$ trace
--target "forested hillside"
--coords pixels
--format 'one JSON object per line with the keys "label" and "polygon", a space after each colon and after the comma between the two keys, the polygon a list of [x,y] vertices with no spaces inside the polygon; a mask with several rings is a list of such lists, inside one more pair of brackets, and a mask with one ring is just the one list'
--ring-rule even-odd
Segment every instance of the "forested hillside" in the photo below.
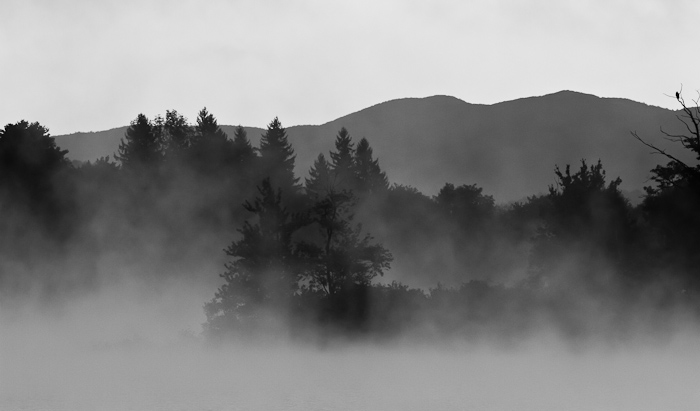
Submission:
{"label": "forested hillside", "polygon": [[[297,149],[296,174],[305,177],[319,152],[326,153],[333,148],[334,136],[344,126],[357,138],[367,137],[372,142],[374,153],[393,182],[412,186],[429,195],[435,195],[446,182],[475,182],[502,203],[523,199],[528,195],[546,192],[546,187],[553,183],[552,170],[555,165],[578,163],[583,158],[593,161],[601,160],[610,174],[622,177],[621,189],[627,193],[635,192],[630,199],[637,203],[648,178],[648,172],[658,161],[644,146],[632,144],[631,131],[636,131],[682,157],[688,154],[663,140],[658,128],[682,132],[676,118],[677,112],[622,99],[599,98],[591,95],[565,91],[549,95],[527,98],[490,105],[469,104],[454,97],[439,96],[417,99],[400,99],[379,104],[321,125],[292,126],[287,129],[289,140]],[[56,137],[58,144],[71,152],[71,158],[83,161],[114,154],[126,128],[95,133],[81,133]],[[251,143],[257,145],[264,129],[245,127]],[[228,135],[233,135],[234,126],[221,126]]]}
{"label": "forested hillside", "polygon": [[[514,336],[529,332],[545,317],[565,334],[580,335],[595,332],[626,334],[630,318],[643,319],[646,327],[668,326],[664,319],[679,307],[696,316],[700,289],[696,244],[700,244],[700,150],[700,113],[677,95],[682,114],[671,127],[666,125],[666,111],[610,99],[600,106],[581,103],[600,99],[569,93],[468,109],[471,116],[454,120],[465,103],[445,97],[387,103],[316,128],[296,127],[296,137],[275,117],[254,140],[244,127],[222,128],[214,115],[203,108],[192,123],[174,109],[152,119],[140,113],[124,131],[114,155],[76,163],[43,125],[21,120],[0,130],[0,295],[5,299],[37,294],[46,302],[95,289],[119,276],[134,276],[154,287],[174,280],[210,285],[212,298],[203,302],[207,320],[203,330],[211,338],[277,327],[280,322],[303,338],[306,330],[390,337],[400,332]],[[649,184],[640,203],[633,206],[621,191],[625,181],[609,170],[630,170],[628,154],[640,150],[658,164],[634,177]],[[476,177],[472,180],[449,180],[453,169],[488,166],[506,170],[488,178],[502,187],[517,187],[530,196],[507,204]],[[447,179],[433,195],[406,183],[428,181],[409,171],[397,177],[387,172],[381,150],[405,161],[405,169]],[[610,135],[611,128],[595,129],[602,124],[625,125],[636,118],[644,128],[624,140]],[[414,130],[449,125],[452,120],[455,131],[445,140],[418,139]],[[533,162],[548,169],[549,177],[537,185],[522,183]],[[391,124],[406,137],[401,141],[368,135]],[[420,116],[422,104],[439,102],[439,117]],[[533,130],[549,129],[541,147],[530,147]],[[516,123],[522,132],[522,140],[508,138]],[[313,155],[313,163],[300,172],[300,159]],[[572,137],[584,132],[594,144],[584,144]],[[658,119],[662,132],[643,134]],[[591,147],[603,148],[610,156],[592,155]],[[476,132],[490,122],[489,134]],[[572,101],[582,106],[572,115]],[[569,163],[564,152],[578,159]],[[422,158],[416,152],[433,153]]]}

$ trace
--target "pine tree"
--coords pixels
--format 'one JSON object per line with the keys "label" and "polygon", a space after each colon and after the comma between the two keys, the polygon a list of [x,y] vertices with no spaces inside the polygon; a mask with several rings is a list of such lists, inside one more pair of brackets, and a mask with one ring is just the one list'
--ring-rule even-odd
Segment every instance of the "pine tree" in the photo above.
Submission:
{"label": "pine tree", "polygon": [[334,180],[331,169],[323,154],[319,154],[309,172],[309,178],[305,178],[305,184],[307,195],[313,200],[323,197],[334,190]]}
{"label": "pine tree", "polygon": [[356,179],[354,173],[354,149],[350,134],[343,126],[336,137],[335,145],[336,151],[330,153],[331,161],[331,169],[333,173],[335,186],[339,190],[351,190],[356,187]]}
{"label": "pine tree", "polygon": [[377,160],[373,158],[373,151],[366,139],[362,138],[358,144],[355,154],[355,177],[357,181],[357,189],[360,194],[375,194],[385,192],[389,186],[387,176],[381,169]]}
{"label": "pine tree", "polygon": [[254,196],[256,186],[258,163],[259,159],[255,150],[247,137],[247,133],[242,126],[238,126],[234,132],[234,138],[231,144],[230,172],[232,173],[233,180],[236,192],[241,193],[246,197],[246,193]]}
{"label": "pine tree", "polygon": [[232,147],[232,151],[234,154],[234,163],[250,166],[252,162],[257,156],[247,136],[247,131],[240,125],[235,129]]}
{"label": "pine tree", "polygon": [[233,145],[226,134],[219,126],[216,118],[204,108],[199,113],[197,119],[197,123],[194,127],[194,137],[189,156],[191,165],[199,172],[209,176],[216,175],[224,175],[230,172],[229,167],[232,166],[233,158]]}
{"label": "pine tree", "polygon": [[121,141],[118,149],[118,153],[115,157],[125,169],[152,168],[159,165],[162,159],[163,143],[160,137],[158,130],[154,129],[153,123],[143,114],[139,114],[136,119],[131,122],[130,127],[125,131],[125,136]]}
{"label": "pine tree", "polygon": [[295,158],[294,151],[288,140],[286,131],[276,116],[268,126],[266,131],[262,136],[259,149],[260,157],[261,174],[263,178],[269,178],[272,185],[281,189],[283,194],[287,198],[295,196],[300,188],[299,182],[299,178],[295,177],[294,172]]}
{"label": "pine tree", "polygon": [[222,131],[218,124],[217,119],[212,114],[207,111],[206,106],[198,113],[197,122],[195,129],[195,143],[217,143],[222,144],[228,140],[226,133]]}

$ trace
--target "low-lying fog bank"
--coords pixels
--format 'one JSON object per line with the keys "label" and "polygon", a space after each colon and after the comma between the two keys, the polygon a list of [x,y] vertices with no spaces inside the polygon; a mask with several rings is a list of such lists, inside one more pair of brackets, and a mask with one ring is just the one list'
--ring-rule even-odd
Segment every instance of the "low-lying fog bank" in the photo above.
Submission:
{"label": "low-lying fog bank", "polygon": [[202,321],[201,297],[176,288],[148,300],[135,284],[118,290],[83,297],[56,310],[0,305],[0,409],[55,410],[443,410],[471,409],[488,410],[631,410],[694,410],[700,401],[697,383],[700,379],[698,342],[700,338],[691,325],[678,324],[673,335],[643,336],[613,343],[609,340],[562,341],[559,333],[545,329],[521,341],[505,343],[494,338],[469,342],[459,339],[427,341],[394,340],[381,343],[334,341],[330,343],[291,341],[282,337],[213,344],[198,335]]}

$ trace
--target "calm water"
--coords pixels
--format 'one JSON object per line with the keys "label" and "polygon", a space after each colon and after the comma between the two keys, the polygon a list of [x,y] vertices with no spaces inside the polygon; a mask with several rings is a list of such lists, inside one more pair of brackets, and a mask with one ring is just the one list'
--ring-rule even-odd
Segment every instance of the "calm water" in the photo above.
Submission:
{"label": "calm water", "polygon": [[503,350],[484,347],[381,347],[353,346],[321,350],[273,345],[205,349],[199,345],[173,345],[126,341],[118,344],[75,347],[60,341],[52,350],[50,341],[31,341],[24,344],[5,337],[0,374],[0,410],[354,410],[696,410],[700,400],[700,353],[692,340],[680,341],[664,346],[641,346],[634,348],[590,348],[574,351],[557,344],[543,342],[516,349]]}
{"label": "calm water", "polygon": [[400,344],[385,346],[352,344],[322,348],[272,343],[211,348],[195,338],[180,333],[182,329],[198,330],[203,318],[201,303],[208,294],[191,296],[189,288],[180,293],[168,292],[155,302],[150,293],[142,299],[129,299],[130,293],[120,291],[74,302],[61,310],[0,310],[0,410],[63,411],[127,410],[136,411],[301,410],[491,410],[506,411],[625,410],[636,411],[697,410],[700,399],[700,333],[681,333],[664,341],[569,346],[558,341],[556,337],[544,337],[507,348],[497,348],[492,344],[473,345],[441,342],[433,345]]}

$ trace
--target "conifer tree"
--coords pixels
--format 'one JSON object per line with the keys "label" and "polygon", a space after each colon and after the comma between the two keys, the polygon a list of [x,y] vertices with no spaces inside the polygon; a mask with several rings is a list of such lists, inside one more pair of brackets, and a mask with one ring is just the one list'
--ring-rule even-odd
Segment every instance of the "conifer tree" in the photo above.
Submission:
{"label": "conifer tree", "polygon": [[355,169],[355,176],[357,180],[357,188],[359,193],[364,194],[375,194],[386,191],[389,186],[387,176],[381,169],[377,160],[373,158],[373,151],[366,138],[362,138],[358,144],[354,157]]}
{"label": "conifer tree", "polygon": [[233,160],[233,146],[227,135],[219,126],[217,119],[204,107],[199,113],[197,119],[197,123],[194,127],[194,136],[192,146],[190,152],[190,160],[193,167],[200,172],[206,175],[219,175],[229,173],[228,167],[230,167]]}
{"label": "conifer tree", "polygon": [[230,159],[231,170],[238,192],[254,194],[257,179],[258,157],[255,150],[248,139],[246,131],[242,126],[238,126],[234,132],[234,138],[230,145],[231,154]]}
{"label": "conifer tree", "polygon": [[219,127],[217,119],[204,107],[198,114],[197,121],[195,128],[195,139],[196,143],[217,143],[222,144],[229,139],[224,131]]}
{"label": "conifer tree", "polygon": [[346,128],[342,127],[336,138],[335,144],[336,152],[330,151],[331,163],[330,165],[334,176],[334,182],[339,190],[347,189],[352,190],[356,185],[356,179],[354,173],[354,149],[351,137]]}
{"label": "conifer tree", "polygon": [[259,147],[261,172],[263,178],[269,178],[272,185],[281,189],[283,194],[288,198],[294,196],[298,191],[300,187],[298,182],[299,178],[295,177],[294,172],[295,158],[294,151],[291,145],[288,141],[287,132],[276,116],[268,126],[266,131],[262,136]]}
{"label": "conifer tree", "polygon": [[234,154],[234,163],[250,165],[253,159],[257,156],[254,149],[247,136],[247,132],[240,124],[235,130],[232,145],[232,151]]}
{"label": "conifer tree", "polygon": [[334,190],[334,180],[331,169],[323,154],[319,154],[309,172],[309,178],[305,178],[305,183],[307,195],[313,200],[316,200],[327,195]]}
{"label": "conifer tree", "polygon": [[118,153],[115,157],[121,164],[123,168],[132,169],[147,167],[154,167],[160,164],[162,159],[163,143],[158,130],[154,129],[153,123],[143,114],[139,114],[136,119],[131,122],[130,127],[125,131],[125,136],[121,141],[118,149]]}

